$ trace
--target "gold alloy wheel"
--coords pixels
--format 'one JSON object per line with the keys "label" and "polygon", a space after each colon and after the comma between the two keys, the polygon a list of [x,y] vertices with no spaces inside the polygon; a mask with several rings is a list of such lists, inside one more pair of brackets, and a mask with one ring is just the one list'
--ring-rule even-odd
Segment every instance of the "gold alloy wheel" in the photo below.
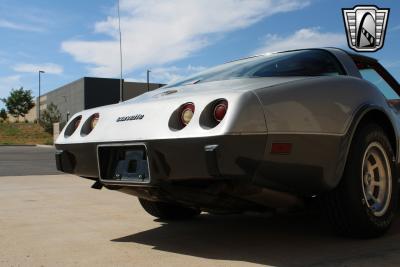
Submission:
{"label": "gold alloy wheel", "polygon": [[365,203],[375,216],[379,217],[385,214],[390,204],[392,192],[392,175],[390,161],[382,145],[378,142],[372,142],[367,148],[364,154],[363,158],[361,174],[362,174],[362,186]]}

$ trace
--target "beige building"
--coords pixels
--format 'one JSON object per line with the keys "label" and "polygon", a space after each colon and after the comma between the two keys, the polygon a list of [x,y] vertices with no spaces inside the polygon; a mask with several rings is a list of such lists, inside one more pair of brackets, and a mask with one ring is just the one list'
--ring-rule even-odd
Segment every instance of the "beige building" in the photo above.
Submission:
{"label": "beige building", "polygon": [[36,105],[27,113],[29,114],[26,114],[25,118],[21,116],[18,118],[13,117],[12,115],[8,114],[8,121],[11,122],[15,122],[19,121],[20,122],[24,122],[26,119],[29,122],[35,122],[35,121],[37,117],[37,110]]}

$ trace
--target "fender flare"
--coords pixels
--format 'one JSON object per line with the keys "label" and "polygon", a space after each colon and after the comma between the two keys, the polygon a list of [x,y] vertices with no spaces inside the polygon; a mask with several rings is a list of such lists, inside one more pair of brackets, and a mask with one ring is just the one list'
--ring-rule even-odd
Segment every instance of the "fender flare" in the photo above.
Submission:
{"label": "fender flare", "polygon": [[365,117],[368,113],[375,111],[382,113],[389,121],[394,132],[395,142],[395,147],[394,151],[396,156],[395,162],[398,163],[399,155],[399,140],[395,125],[391,116],[387,114],[384,108],[375,104],[368,103],[360,106],[356,111],[352,117],[352,120],[348,127],[346,132],[342,138],[341,144],[341,152],[338,158],[336,166],[335,176],[337,179],[334,188],[338,185],[341,180],[347,160],[351,145],[355,136],[355,134],[361,122]]}

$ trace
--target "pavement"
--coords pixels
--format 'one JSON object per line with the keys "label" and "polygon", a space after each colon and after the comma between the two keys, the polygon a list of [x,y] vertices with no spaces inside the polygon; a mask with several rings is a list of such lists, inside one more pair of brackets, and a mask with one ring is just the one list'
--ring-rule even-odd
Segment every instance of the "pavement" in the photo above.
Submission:
{"label": "pavement", "polygon": [[31,146],[0,146],[0,176],[11,176],[34,175],[43,175],[62,174],[56,170],[55,159],[54,152],[55,154],[55,149],[53,147],[49,147],[41,146],[43,147]]}
{"label": "pavement", "polygon": [[[387,266],[400,266],[400,218],[396,220],[390,232],[382,238],[371,240],[360,240],[340,238],[333,234],[327,224],[317,213],[308,212],[275,215],[261,214],[231,215],[222,216],[203,214],[193,220],[182,222],[163,222],[156,220],[144,212],[135,197],[114,191],[90,189],[92,182],[75,176],[62,174],[54,175],[37,174],[40,170],[17,157],[11,157],[25,166],[30,175],[10,175],[0,177],[0,266],[189,266]],[[27,148],[27,153],[19,148],[5,150],[0,147],[0,170],[7,170],[7,166],[19,166],[16,162],[12,163],[4,154],[7,150],[10,154],[18,152],[26,160],[31,150]],[[55,149],[40,148],[38,153],[42,156],[32,156],[32,162],[48,159]]]}

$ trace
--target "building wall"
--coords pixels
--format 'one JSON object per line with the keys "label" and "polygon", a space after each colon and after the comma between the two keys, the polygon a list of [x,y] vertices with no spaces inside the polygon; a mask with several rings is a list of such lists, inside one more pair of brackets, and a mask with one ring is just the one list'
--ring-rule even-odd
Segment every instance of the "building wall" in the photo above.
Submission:
{"label": "building wall", "polygon": [[8,114],[8,121],[13,122],[18,122],[16,121],[23,122],[26,120],[29,122],[35,122],[35,121],[37,117],[36,115],[37,111],[36,105],[27,113],[29,114],[26,114],[25,118],[21,116],[18,118],[16,118]]}
{"label": "building wall", "polygon": [[[85,77],[73,82],[52,91],[42,95],[40,99],[40,108],[41,112],[45,110],[50,103],[54,103],[58,108],[61,114],[61,121],[67,121],[67,114],[69,111],[69,119],[76,113],[86,109],[117,103],[119,102],[120,96],[120,80],[118,79],[97,78],[91,77]],[[123,99],[128,100],[141,94],[147,92],[147,83],[124,82],[123,93]],[[153,90],[164,85],[161,84],[153,84],[149,84],[150,90]]]}
{"label": "building wall", "polygon": [[120,98],[119,96],[120,94],[119,90],[120,86],[120,80],[116,79],[109,79],[101,78],[103,79],[96,78],[84,77],[85,83],[84,109],[88,109],[101,106],[118,103]]}
{"label": "building wall", "polygon": [[40,104],[41,112],[46,109],[48,104],[53,103],[56,105],[61,114],[61,120],[64,121],[67,119],[67,114],[69,111],[69,117],[78,112],[84,110],[84,90],[85,82],[84,78],[78,80],[63,86],[40,97]]}
{"label": "building wall", "polygon": [[[123,93],[123,97],[124,101],[135,97],[144,93],[147,92],[147,83],[129,82],[125,82],[124,84]],[[159,88],[163,86],[165,84],[150,83],[149,86],[150,90],[154,90]]]}

